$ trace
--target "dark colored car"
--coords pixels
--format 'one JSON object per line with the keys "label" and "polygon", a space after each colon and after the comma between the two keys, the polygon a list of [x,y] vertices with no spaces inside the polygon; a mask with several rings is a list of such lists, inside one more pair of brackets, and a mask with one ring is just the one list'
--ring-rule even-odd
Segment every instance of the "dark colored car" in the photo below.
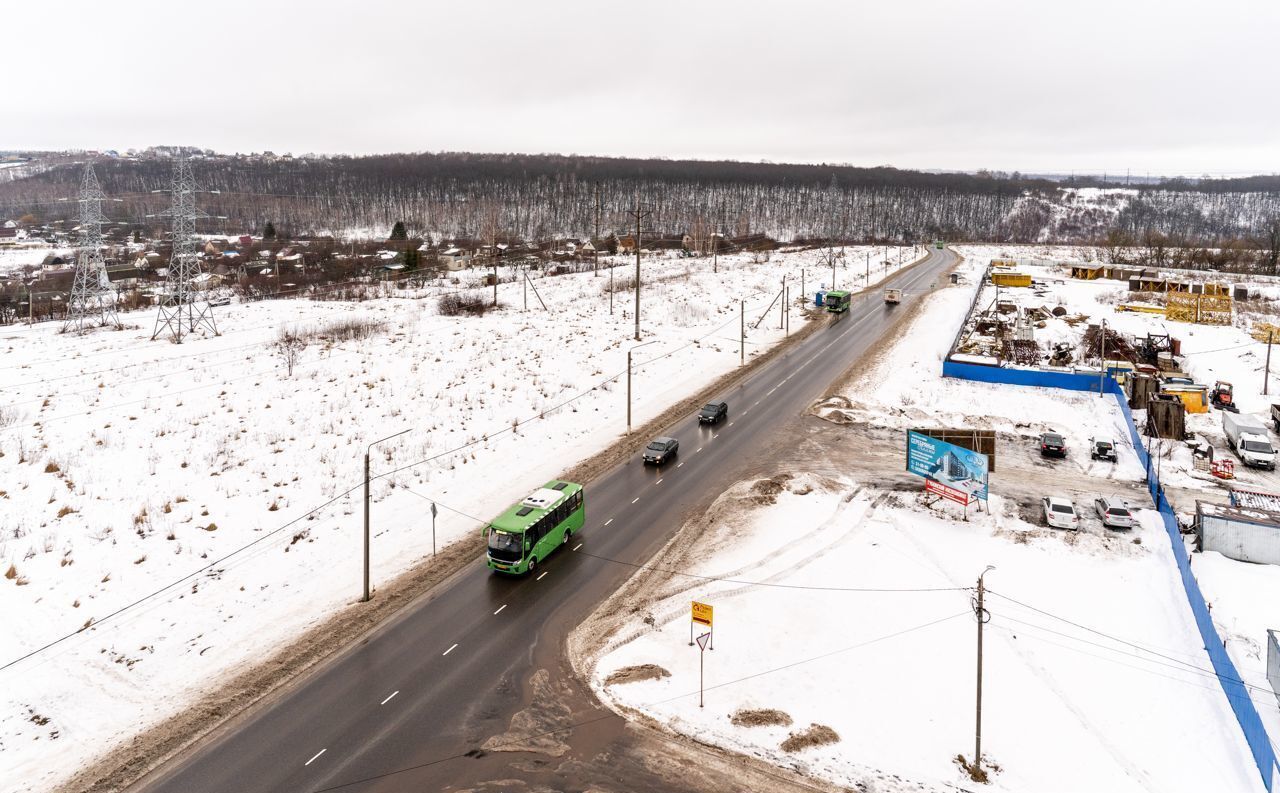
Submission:
{"label": "dark colored car", "polygon": [[1103,439],[1094,439],[1091,444],[1091,459],[1098,460],[1106,460],[1112,462],[1117,462],[1117,454],[1115,446],[1111,441]]}
{"label": "dark colored car", "polygon": [[727,402],[712,402],[705,405],[701,410],[699,416],[699,423],[716,424],[727,417]]}
{"label": "dark colored car", "polygon": [[645,449],[643,455],[643,463],[648,464],[663,465],[676,455],[678,450],[678,440],[668,437],[660,437],[653,440]]}
{"label": "dark colored car", "polygon": [[1043,457],[1056,457],[1065,458],[1067,453],[1064,437],[1056,433],[1043,433],[1040,439],[1040,450]]}

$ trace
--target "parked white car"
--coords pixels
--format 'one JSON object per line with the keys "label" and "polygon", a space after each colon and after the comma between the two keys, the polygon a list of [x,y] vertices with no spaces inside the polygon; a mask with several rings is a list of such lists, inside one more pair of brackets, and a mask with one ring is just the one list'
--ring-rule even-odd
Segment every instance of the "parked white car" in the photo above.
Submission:
{"label": "parked white car", "polygon": [[1053,496],[1047,496],[1042,500],[1045,520],[1050,527],[1074,530],[1078,530],[1080,519],[1071,500],[1063,497]]}
{"label": "parked white car", "polygon": [[1127,506],[1117,500],[1101,497],[1094,500],[1094,508],[1104,527],[1123,529],[1132,529],[1136,524],[1136,520]]}

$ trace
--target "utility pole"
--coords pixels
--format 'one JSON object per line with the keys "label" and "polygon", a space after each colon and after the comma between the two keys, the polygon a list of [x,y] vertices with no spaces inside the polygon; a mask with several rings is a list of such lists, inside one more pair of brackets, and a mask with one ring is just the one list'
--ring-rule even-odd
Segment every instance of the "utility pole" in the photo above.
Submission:
{"label": "utility pole", "polygon": [[601,204],[599,182],[595,183],[595,215],[594,238],[592,242],[593,252],[593,277],[598,276],[598,248],[596,247],[600,241],[600,226]]}
{"label": "utility pole", "polygon": [[780,304],[780,322],[779,329],[783,329],[786,323],[786,302],[785,298],[786,286],[786,281],[785,276],[781,280],[781,286],[780,293],[781,297]]}
{"label": "utility pole", "polygon": [[627,353],[627,370],[626,391],[627,395],[626,418],[627,427],[626,434],[630,436],[632,423],[631,400],[632,364],[632,354],[635,349],[650,344],[655,343],[658,339],[653,339],[647,342],[644,342],[629,349]]}
{"label": "utility pole", "polygon": [[613,278],[613,273],[614,267],[611,259],[611,263],[609,269],[609,310],[611,317],[613,314],[614,293]]}
{"label": "utility pole", "polygon": [[1105,346],[1106,336],[1106,323],[1105,318],[1101,321],[1100,358],[1100,368],[1099,393],[1100,398],[1102,398],[1104,390],[1106,370]]}
{"label": "utility pole", "polygon": [[635,241],[636,263],[635,288],[635,341],[641,341],[640,320],[641,302],[640,304],[641,276],[641,221],[647,213],[642,209],[637,197],[634,213],[635,223]]}
{"label": "utility pole", "polygon": [[836,290],[836,257],[833,251],[831,260],[832,268],[832,280],[831,291]]}
{"label": "utility pole", "polygon": [[789,300],[789,287],[784,286],[785,336],[789,336],[789,319],[790,315]]}
{"label": "utility pole", "polygon": [[745,364],[745,300],[740,300],[740,366]]}
{"label": "utility pole", "polygon": [[1263,395],[1268,395],[1269,375],[1269,364],[1274,331],[1269,330],[1268,335],[1266,359],[1264,377],[1264,382]]}
{"label": "utility pole", "polygon": [[718,275],[718,238],[719,232],[712,234],[711,243],[713,251],[713,273]]}
{"label": "utility pole", "polygon": [[[377,444],[406,433],[410,430],[406,429],[368,444],[364,458],[364,482],[363,499],[364,503],[363,564],[363,595],[361,601],[367,603],[370,599],[370,483],[371,479],[370,470],[370,460],[372,447]],[[434,542],[434,503],[433,505],[433,544]]]}
{"label": "utility pole", "polygon": [[975,750],[971,776],[975,776],[980,772],[981,764],[982,689],[983,677],[983,626],[990,618],[984,607],[984,575],[997,568],[988,565],[982,574],[978,577],[976,594],[975,613],[977,617],[977,667],[976,700]]}
{"label": "utility pole", "polygon": [[867,250],[865,260],[865,274],[864,278],[866,287],[869,286],[869,265],[870,251]]}

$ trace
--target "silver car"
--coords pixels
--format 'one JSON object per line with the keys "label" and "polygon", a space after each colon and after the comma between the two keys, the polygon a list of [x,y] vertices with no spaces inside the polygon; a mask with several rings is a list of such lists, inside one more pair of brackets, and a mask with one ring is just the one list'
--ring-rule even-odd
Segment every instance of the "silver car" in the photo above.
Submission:
{"label": "silver car", "polygon": [[1079,517],[1072,502],[1068,498],[1053,496],[1047,496],[1042,501],[1045,521],[1050,527],[1074,530],[1078,530],[1080,521]]}
{"label": "silver car", "polygon": [[1130,509],[1120,501],[1100,497],[1094,500],[1095,511],[1105,527],[1120,529],[1130,529],[1134,527],[1136,521]]}

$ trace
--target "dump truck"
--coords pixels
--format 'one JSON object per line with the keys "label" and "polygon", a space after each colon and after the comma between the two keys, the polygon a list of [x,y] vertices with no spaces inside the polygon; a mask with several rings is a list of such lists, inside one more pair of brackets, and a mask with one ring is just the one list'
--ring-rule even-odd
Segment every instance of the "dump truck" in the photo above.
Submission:
{"label": "dump truck", "polygon": [[1267,429],[1261,420],[1252,416],[1229,412],[1222,412],[1222,424],[1228,445],[1246,466],[1274,470],[1276,452],[1271,444]]}
{"label": "dump truck", "polygon": [[893,288],[887,288],[884,293],[884,302],[887,304],[899,304],[901,301],[902,293],[901,289]]}

